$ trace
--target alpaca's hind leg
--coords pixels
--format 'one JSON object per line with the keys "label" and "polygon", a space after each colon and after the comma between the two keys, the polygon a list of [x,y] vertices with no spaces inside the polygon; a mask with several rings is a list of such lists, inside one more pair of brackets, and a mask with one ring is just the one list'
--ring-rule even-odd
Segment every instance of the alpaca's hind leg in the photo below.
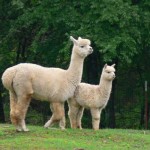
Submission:
{"label": "alpaca's hind leg", "polygon": [[26,115],[28,107],[30,103],[31,99],[31,95],[25,95],[27,96],[23,95],[25,96],[19,96],[18,99],[16,107],[15,115],[17,119],[17,131],[20,131],[21,128],[21,131],[28,131],[30,130],[26,127],[25,120]]}
{"label": "alpaca's hind leg", "polygon": [[82,129],[82,125],[81,121],[83,114],[84,108],[82,107],[80,107],[78,112],[77,115],[77,127],[80,129]]}
{"label": "alpaca's hind leg", "polygon": [[52,117],[49,119],[51,120],[49,120],[45,123],[44,127],[47,128],[53,125],[54,123],[59,122],[62,120],[61,125],[63,126],[62,129],[66,128],[65,127],[64,123],[65,125],[65,114],[64,107],[64,103],[56,102],[55,103],[51,103],[50,106],[52,113]]}
{"label": "alpaca's hind leg", "polygon": [[27,130],[25,126],[25,124],[24,120],[22,120],[22,124],[21,126],[20,119],[19,120],[20,116],[18,116],[18,112],[17,111],[18,107],[17,98],[15,94],[11,92],[10,93],[10,112],[11,122],[16,126],[16,130],[18,131],[22,131],[23,129],[26,130]]}
{"label": "alpaca's hind leg", "polygon": [[17,131],[21,131],[22,130],[20,126],[19,128],[18,121],[18,120],[16,116],[16,112],[17,100],[16,95],[10,91],[9,93],[10,95],[10,115],[11,121],[16,127]]}
{"label": "alpaca's hind leg", "polygon": [[24,76],[24,75],[19,73],[18,75],[17,73],[14,79],[13,85],[13,89],[15,92],[15,94],[17,98],[17,102],[15,108],[15,117],[17,121],[17,130],[20,131],[20,130],[23,131],[28,131],[27,127],[26,129],[25,119],[27,110],[31,100],[31,97],[33,93],[32,84],[29,78],[27,77],[29,76]]}
{"label": "alpaca's hind leg", "polygon": [[92,125],[94,130],[98,130],[99,129],[100,119],[101,114],[101,110],[97,108],[91,108],[92,121]]}

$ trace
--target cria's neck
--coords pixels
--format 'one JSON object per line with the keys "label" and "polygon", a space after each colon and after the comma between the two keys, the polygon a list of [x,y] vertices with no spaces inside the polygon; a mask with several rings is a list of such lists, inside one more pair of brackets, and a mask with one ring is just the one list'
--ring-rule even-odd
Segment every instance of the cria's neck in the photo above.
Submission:
{"label": "cria's neck", "polygon": [[107,80],[103,79],[101,79],[100,82],[99,86],[101,93],[104,97],[109,97],[110,93],[111,93],[112,85],[112,81]]}

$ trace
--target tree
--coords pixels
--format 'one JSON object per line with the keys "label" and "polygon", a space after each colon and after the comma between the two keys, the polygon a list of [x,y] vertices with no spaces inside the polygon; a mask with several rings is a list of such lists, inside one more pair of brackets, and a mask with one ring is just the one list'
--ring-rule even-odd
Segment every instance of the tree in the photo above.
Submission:
{"label": "tree", "polygon": [[[92,40],[92,46],[94,47],[94,51],[93,55],[86,59],[84,66],[83,81],[91,83],[98,84],[102,66],[106,63],[116,63],[117,71],[117,77],[114,83],[112,96],[105,111],[105,116],[107,123],[103,126],[110,126],[111,122],[114,122],[112,127],[119,126],[125,126],[125,122],[122,118],[122,122],[117,120],[124,117],[129,117],[127,112],[132,108],[134,111],[141,110],[142,118],[144,114],[142,112],[144,106],[142,98],[143,98],[143,82],[146,78],[149,82],[150,39],[150,28],[149,30],[150,23],[149,19],[150,15],[149,11],[150,7],[150,2],[147,0],[105,0],[97,1],[93,0],[71,1],[64,0],[60,1],[51,1],[47,0],[41,1],[40,0],[34,1],[25,0],[25,1],[20,0],[6,1],[2,0],[0,3],[0,31],[0,74],[2,75],[3,71],[8,67],[21,62],[28,62],[40,64],[40,65],[67,68],[70,60],[71,48],[71,44],[68,40],[70,35],[77,37],[79,36],[88,38]],[[138,99],[132,101],[129,99]],[[123,102],[120,100],[125,99]],[[135,115],[136,118],[140,117]],[[136,108],[134,105],[136,103]]]}

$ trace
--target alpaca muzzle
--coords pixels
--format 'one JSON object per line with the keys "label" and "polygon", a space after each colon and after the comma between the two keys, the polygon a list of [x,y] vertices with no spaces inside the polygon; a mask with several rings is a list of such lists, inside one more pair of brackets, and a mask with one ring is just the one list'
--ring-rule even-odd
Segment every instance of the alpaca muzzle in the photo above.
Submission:
{"label": "alpaca muzzle", "polygon": [[113,79],[117,76],[113,75]]}
{"label": "alpaca muzzle", "polygon": [[92,46],[89,50],[90,55],[92,52],[93,54],[93,50]]}

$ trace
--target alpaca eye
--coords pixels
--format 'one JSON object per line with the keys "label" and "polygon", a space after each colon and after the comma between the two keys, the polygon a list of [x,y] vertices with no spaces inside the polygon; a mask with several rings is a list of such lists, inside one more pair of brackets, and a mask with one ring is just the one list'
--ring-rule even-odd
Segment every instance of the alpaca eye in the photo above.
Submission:
{"label": "alpaca eye", "polygon": [[84,46],[79,46],[82,48],[84,48]]}
{"label": "alpaca eye", "polygon": [[107,73],[110,73],[108,70]]}

